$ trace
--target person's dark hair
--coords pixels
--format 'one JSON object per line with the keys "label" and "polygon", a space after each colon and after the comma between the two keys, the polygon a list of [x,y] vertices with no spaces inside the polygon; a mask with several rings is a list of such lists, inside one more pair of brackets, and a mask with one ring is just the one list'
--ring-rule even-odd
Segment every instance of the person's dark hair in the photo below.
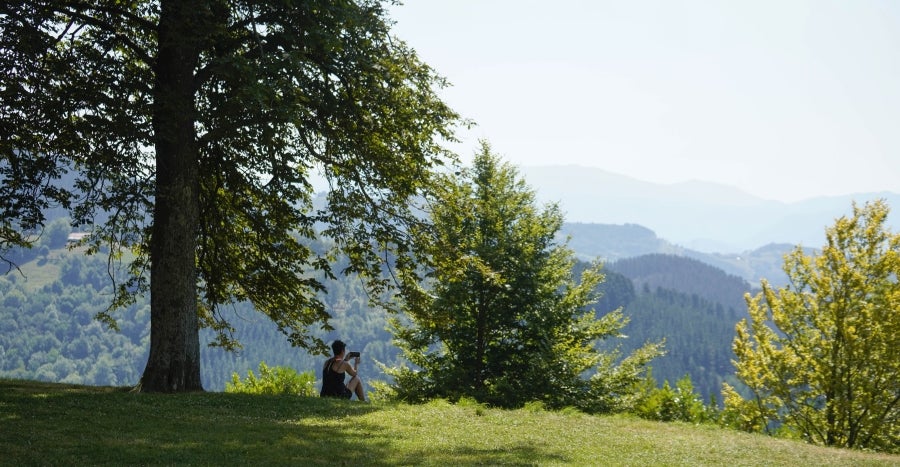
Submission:
{"label": "person's dark hair", "polygon": [[332,344],[331,346],[333,351],[333,354],[336,356],[342,352],[343,352],[346,347],[345,343],[340,340],[335,340]]}

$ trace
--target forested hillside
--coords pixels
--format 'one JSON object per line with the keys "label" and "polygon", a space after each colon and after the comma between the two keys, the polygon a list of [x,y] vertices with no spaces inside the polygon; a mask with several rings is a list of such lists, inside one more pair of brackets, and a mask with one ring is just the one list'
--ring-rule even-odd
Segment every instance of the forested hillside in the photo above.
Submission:
{"label": "forested hillside", "polygon": [[696,295],[705,300],[738,310],[746,307],[743,296],[747,292],[751,291],[751,286],[747,281],[697,260],[681,256],[658,254],[652,254],[636,257],[623,259],[610,264],[607,268],[631,279],[637,289],[646,289],[655,290],[660,288],[676,291],[689,295]]}
{"label": "forested hillside", "polygon": [[[149,306],[146,298],[115,314],[120,331],[111,330],[92,318],[108,306],[110,281],[104,256],[85,256],[81,250],[70,251],[64,247],[68,230],[63,223],[52,223],[37,249],[12,251],[9,256],[22,266],[0,277],[0,376],[99,385],[136,385],[147,359]],[[748,282],[699,261],[680,256],[653,254],[619,260],[606,266],[606,280],[600,287],[603,296],[595,306],[600,315],[621,306],[631,322],[623,331],[630,337],[624,340],[622,350],[630,351],[646,342],[665,338],[667,355],[652,362],[656,380],[673,382],[689,373],[701,395],[718,394],[722,381],[734,372],[730,362],[735,323],[744,316],[743,293],[750,290]],[[201,349],[203,386],[208,390],[221,391],[234,372],[244,376],[264,361],[269,365],[289,366],[299,371],[316,370],[323,358],[291,347],[274,325],[242,302],[224,310],[236,327],[235,336],[244,346],[234,354],[212,346]],[[328,282],[327,293],[322,296],[331,311],[333,331],[314,331],[328,341],[339,338],[363,353],[363,375],[367,381],[386,379],[374,363],[396,364],[399,353],[386,329],[386,312],[371,307],[359,280],[351,278]],[[212,340],[212,333],[203,333],[203,344]]]}
{"label": "forested hillside", "polygon": [[[70,251],[63,247],[51,248],[50,235],[40,248],[11,252],[21,266],[0,277],[0,376],[45,381],[97,385],[133,385],[138,382],[146,361],[149,342],[149,303],[145,296],[127,309],[114,312],[119,330],[113,330],[94,319],[95,314],[107,310],[110,298],[110,284],[105,257],[84,255],[80,250]],[[291,347],[272,322],[254,311],[244,302],[223,311],[236,327],[235,335],[244,348],[232,353],[217,347],[201,347],[202,381],[207,390],[221,391],[234,371],[245,377],[248,370],[256,370],[262,360],[269,365],[291,366],[299,371],[316,370],[323,358]],[[332,314],[333,331],[318,330],[315,334],[331,340],[339,337],[364,354],[364,375],[368,378],[377,377],[374,360],[393,364],[399,352],[390,344],[390,336],[385,330],[385,312],[367,307],[368,299],[357,280],[329,281],[328,293],[323,296]],[[201,337],[201,345],[212,341],[212,333],[206,331]]]}
{"label": "forested hillside", "polygon": [[611,290],[614,294],[611,301],[622,306],[625,314],[631,321],[623,331],[628,337],[622,345],[623,349],[630,350],[649,340],[666,339],[667,354],[653,361],[653,375],[659,382],[668,381],[672,384],[685,375],[690,375],[696,389],[706,399],[719,395],[722,381],[729,381],[734,386],[731,344],[734,337],[734,325],[747,314],[743,295],[752,288],[745,281],[701,262],[680,256],[655,254],[620,260],[608,266],[608,285],[621,283],[623,279],[613,279],[619,274],[633,285],[633,294],[622,294],[616,286]]}
{"label": "forested hillside", "polygon": [[119,332],[111,331],[93,317],[109,306],[108,286],[103,288],[108,279],[103,274],[106,265],[99,257],[85,257],[79,253],[41,248],[46,253],[22,265],[21,271],[14,271],[0,277],[0,374],[9,377],[94,385],[126,385],[136,383],[146,357],[149,328],[149,307],[144,300],[120,312]]}
{"label": "forested hillside", "polygon": [[765,278],[774,284],[784,284],[788,280],[782,270],[783,256],[794,248],[793,244],[779,243],[771,243],[756,249],[739,252],[705,253],[672,243],[665,239],[659,238],[655,232],[641,225],[633,224],[565,223],[561,230],[561,237],[567,236],[571,238],[570,245],[580,259],[587,261],[599,258],[606,262],[614,262],[624,259],[653,254],[673,255],[692,258],[748,281],[752,284],[758,284],[761,278]]}

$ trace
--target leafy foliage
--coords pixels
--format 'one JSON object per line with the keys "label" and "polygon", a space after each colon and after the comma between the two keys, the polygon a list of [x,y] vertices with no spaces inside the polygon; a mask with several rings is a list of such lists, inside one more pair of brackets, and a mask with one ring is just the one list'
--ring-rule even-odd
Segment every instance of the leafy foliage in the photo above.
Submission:
{"label": "leafy foliage", "polygon": [[900,379],[900,360],[896,355],[900,340],[900,237],[884,227],[889,210],[882,200],[860,207],[854,204],[852,216],[839,218],[826,232],[827,243],[818,255],[808,256],[799,247],[785,258],[784,268],[791,281],[789,286],[775,289],[763,280],[761,293],[747,299],[750,318],[737,324],[734,345],[738,378],[753,392],[750,400],[741,399],[732,387],[726,385],[723,391],[730,417],[744,429],[773,431],[776,427],[812,442],[833,446],[896,450],[900,444]]}
{"label": "leafy foliage", "polygon": [[[150,312],[149,299],[143,297],[119,312],[115,330],[93,317],[107,309],[112,284],[106,270],[108,264],[97,256],[84,256],[80,246],[73,250],[52,249],[47,261],[35,258],[21,265],[21,272],[0,276],[0,377],[105,386],[133,386],[138,383],[149,346]],[[243,302],[223,310],[224,317],[235,323],[234,337],[246,346],[238,351],[229,351],[217,346],[201,347],[202,368],[201,376],[205,389],[221,392],[234,372],[245,374],[263,361],[272,366],[287,366],[303,371],[314,371],[321,366],[321,357],[293,348],[274,323],[254,311],[249,303]],[[384,310],[368,307],[368,297],[360,280],[348,277],[337,280],[323,280],[329,292],[319,297],[332,312],[335,331],[316,330],[316,336],[327,342],[340,337],[362,352],[367,367],[374,367],[374,361],[396,363],[400,352],[391,344]],[[201,330],[200,337],[203,343],[213,342],[217,336],[210,330]],[[370,383],[373,378],[384,378],[380,373],[367,372],[365,382]]]}
{"label": "leafy foliage", "polygon": [[270,395],[298,395],[311,397],[316,395],[315,378],[314,373],[310,371],[299,373],[292,368],[279,366],[269,367],[263,362],[259,363],[259,378],[254,375],[253,371],[249,370],[246,379],[242,380],[237,372],[232,375],[232,381],[225,386],[225,392],[232,393],[261,394]]}
{"label": "leafy foliage", "polygon": [[[135,385],[147,352],[149,301],[142,297],[119,314],[118,325],[122,335],[91,324],[91,317],[106,309],[110,283],[105,262],[96,257],[82,257],[80,247],[74,250],[52,249],[48,261],[41,263],[36,254],[22,264],[23,277],[16,273],[0,277],[0,320],[11,324],[7,327],[0,326],[0,342],[6,350],[0,357],[0,375],[34,379],[104,385]],[[653,375],[660,384],[690,374],[694,387],[703,400],[720,393],[723,381],[738,386],[730,360],[734,325],[740,318],[737,313],[703,299],[708,293],[695,297],[667,289],[635,289],[629,278],[610,270],[615,264],[604,268],[604,281],[595,288],[601,299],[592,305],[599,316],[620,308],[630,322],[621,331],[630,338],[597,343],[602,351],[613,350],[617,344],[626,355],[646,342],[666,339],[667,354],[653,359]],[[234,336],[244,347],[232,353],[216,347],[201,347],[203,387],[209,390],[222,391],[234,371],[243,375],[263,361],[271,365],[318,371],[322,358],[291,347],[275,324],[243,302],[221,310],[225,319],[235,324]],[[329,292],[320,296],[332,316],[330,322],[336,330],[315,330],[315,335],[327,342],[340,338],[362,352],[366,369],[364,382],[373,386],[388,377],[374,364],[401,365],[401,357],[386,328],[387,314],[381,307],[372,307],[362,282],[353,276],[322,280]],[[49,329],[67,329],[55,334],[59,343],[55,353],[44,349],[42,365],[31,367],[23,356],[42,352],[36,347]],[[693,265],[667,260],[668,270],[646,268],[647,276],[688,275]],[[719,276],[705,276],[704,288],[715,289],[727,278],[721,271]],[[68,368],[72,364],[72,371],[36,372],[44,364]],[[69,353],[67,344],[77,341],[87,353]],[[574,268],[574,278],[593,265],[579,261]],[[208,330],[200,331],[202,344],[213,341],[215,334]],[[112,371],[93,371],[96,365],[107,365]],[[71,310],[77,307],[80,312],[48,313],[52,310]],[[348,262],[338,259],[335,267],[344,267]],[[310,248],[320,250],[327,247],[310,243]],[[50,222],[69,225],[60,218]],[[23,254],[37,252],[24,249]]]}
{"label": "leafy foliage", "polygon": [[667,422],[678,421],[693,423],[704,423],[714,421],[718,411],[715,404],[705,405],[695,391],[690,376],[686,375],[677,381],[674,388],[670,386],[668,380],[664,381],[662,387],[657,387],[654,379],[649,375],[645,382],[645,391],[634,407],[634,413],[643,418]]}
{"label": "leafy foliage", "polygon": [[591,308],[595,286],[602,280],[599,263],[581,272],[578,284],[573,277],[574,256],[570,249],[554,241],[563,219],[555,204],[538,211],[533,193],[518,176],[516,170],[491,153],[489,145],[483,141],[469,172],[445,178],[441,190],[430,206],[431,228],[416,232],[414,248],[423,255],[427,279],[422,280],[411,274],[403,276],[407,299],[401,303],[404,315],[392,322],[396,339],[406,358],[421,371],[403,366],[386,370],[394,378],[396,395],[404,400],[471,397],[482,403],[516,408],[530,401],[543,401],[550,407],[576,406],[589,411],[609,411],[629,403],[627,389],[640,375],[645,364],[659,353],[659,344],[648,344],[620,361],[616,353],[599,354],[594,347],[597,340],[616,336],[625,323],[618,309],[598,319]]}
{"label": "leafy foliage", "polygon": [[[217,345],[236,349],[232,326],[220,311],[235,302],[248,301],[278,327],[293,345],[324,353],[326,346],[309,329],[316,325],[328,328],[328,313],[318,297],[324,286],[314,273],[332,277],[329,252],[313,251],[301,240],[316,238],[319,224],[351,261],[346,270],[362,273],[376,291],[387,284],[380,276],[381,254],[387,248],[403,255],[403,223],[415,221],[406,200],[426,187],[430,171],[450,159],[439,144],[451,139],[459,117],[438,98],[435,89],[446,85],[408,46],[391,36],[384,6],[378,0],[290,2],[172,0],[117,2],[35,0],[3,3],[0,9],[0,249],[31,245],[44,222],[44,210],[55,205],[68,209],[75,225],[88,225],[94,252],[104,243],[129,274],[114,287],[113,308],[131,305],[137,292],[151,291],[151,350],[143,384],[146,390],[190,390],[199,388],[199,327],[204,326],[218,333]],[[311,205],[311,178],[320,172],[331,185],[326,210]],[[57,183],[67,171],[78,175],[72,187]]]}

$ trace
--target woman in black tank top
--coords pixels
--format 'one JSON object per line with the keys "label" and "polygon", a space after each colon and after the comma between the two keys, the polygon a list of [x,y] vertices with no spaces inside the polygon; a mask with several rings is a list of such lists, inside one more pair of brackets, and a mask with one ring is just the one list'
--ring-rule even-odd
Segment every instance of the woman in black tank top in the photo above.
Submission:
{"label": "woman in black tank top", "polygon": [[[355,357],[354,365],[351,366],[344,358],[346,346],[342,341],[336,340],[332,345],[334,356],[328,359],[323,367],[323,381],[320,396],[327,397],[338,397],[350,399],[355,392],[359,401],[365,402],[366,400],[362,382],[358,374],[359,356]],[[347,372],[352,376],[350,380],[345,386],[344,382]]]}

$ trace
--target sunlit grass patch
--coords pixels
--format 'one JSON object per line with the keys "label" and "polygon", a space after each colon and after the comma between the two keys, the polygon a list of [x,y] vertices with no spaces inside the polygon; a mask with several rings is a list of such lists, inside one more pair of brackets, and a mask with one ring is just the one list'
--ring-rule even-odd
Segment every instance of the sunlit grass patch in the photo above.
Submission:
{"label": "sunlit grass patch", "polygon": [[591,416],[569,411],[548,411],[535,406],[518,410],[500,410],[469,401],[456,404],[441,400],[419,405],[382,402],[369,404],[327,398],[213,393],[174,394],[136,394],[120,388],[100,388],[0,380],[0,448],[4,464],[15,465],[336,465],[788,465],[900,465],[900,457],[810,446],[804,443],[730,431],[713,426],[654,422],[627,416]]}

